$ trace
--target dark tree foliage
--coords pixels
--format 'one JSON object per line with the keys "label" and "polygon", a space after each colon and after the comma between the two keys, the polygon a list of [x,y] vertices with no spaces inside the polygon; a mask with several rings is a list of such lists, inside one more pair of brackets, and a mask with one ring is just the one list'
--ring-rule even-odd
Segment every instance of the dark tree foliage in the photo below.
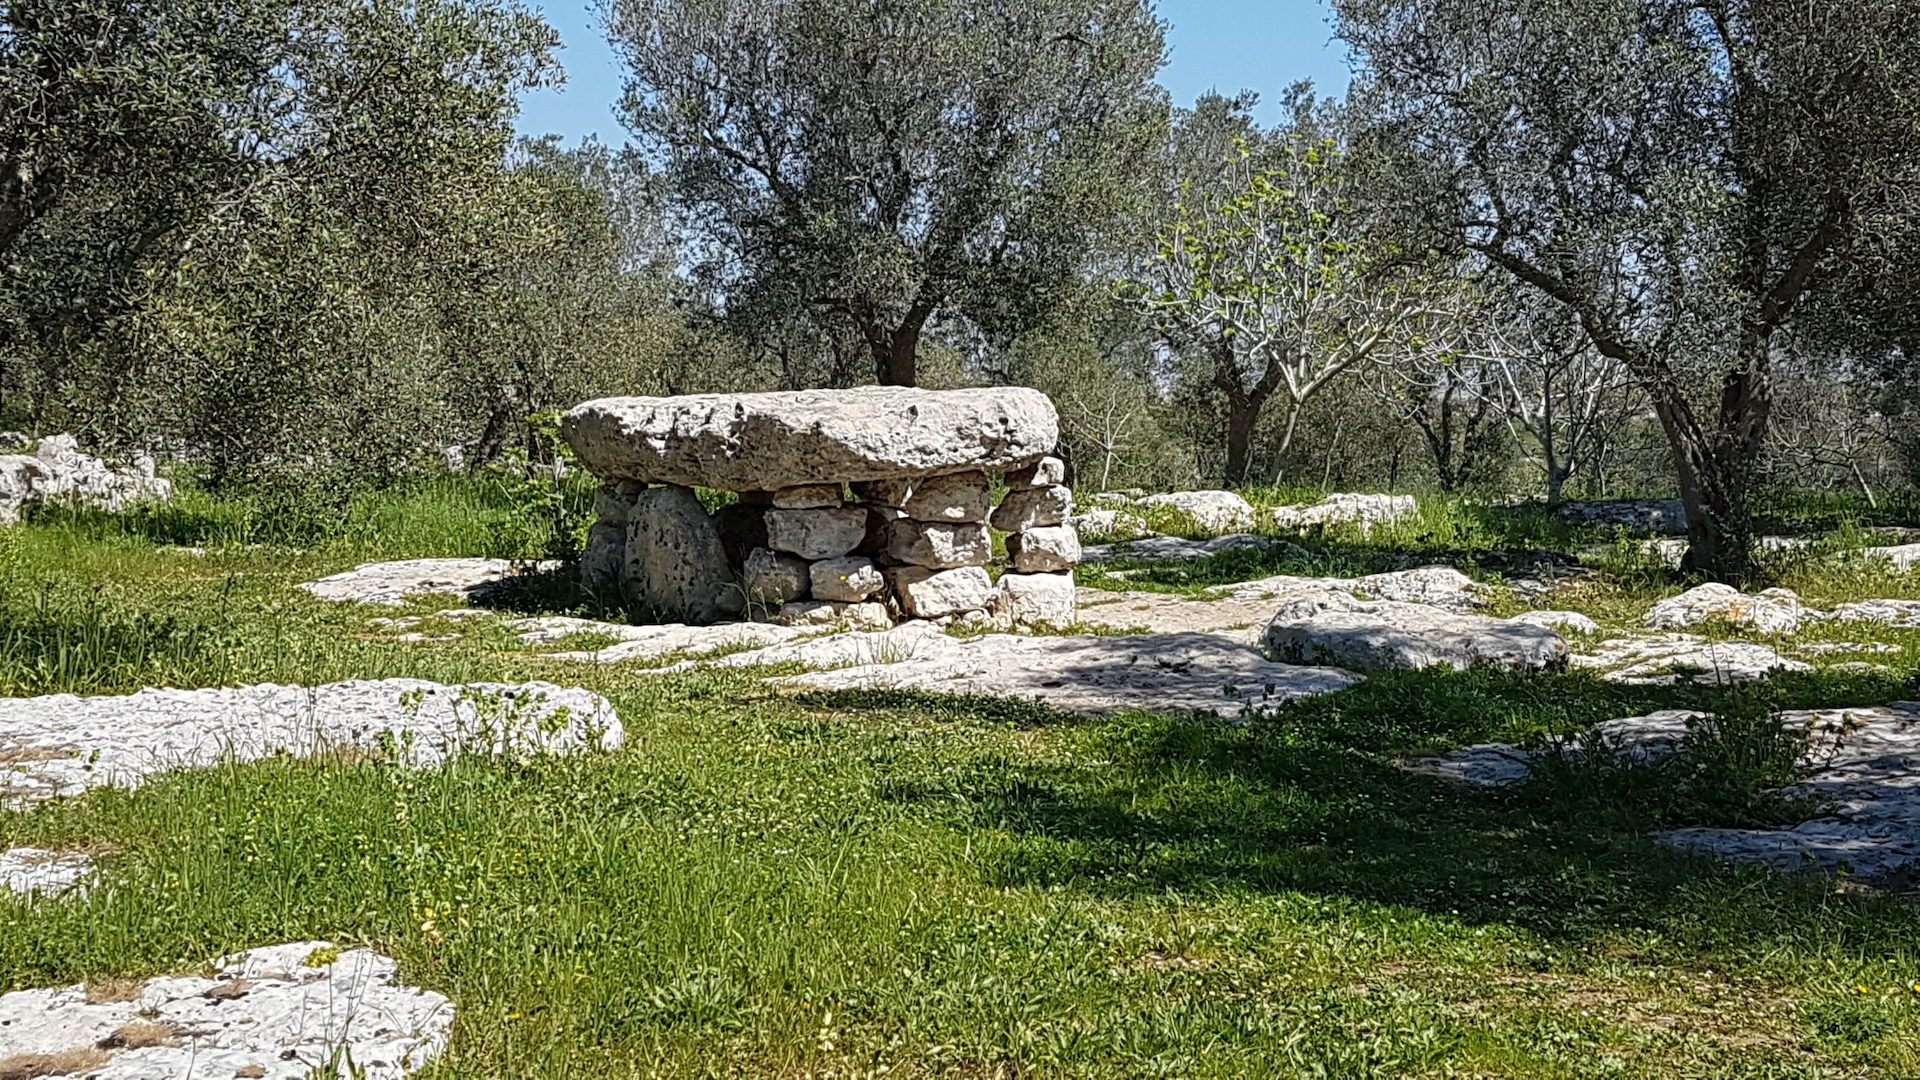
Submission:
{"label": "dark tree foliage", "polygon": [[1920,4],[1893,0],[1336,0],[1340,29],[1365,64],[1361,91],[1393,144],[1410,146],[1428,171],[1418,200],[1455,241],[1571,311],[1597,351],[1626,365],[1646,390],[1668,440],[1692,523],[1690,568],[1723,580],[1743,582],[1752,572],[1750,502],[1768,436],[1774,396],[1772,366],[1804,311],[1864,285],[1866,273],[1892,256],[1881,241],[1913,218],[1920,160]]}

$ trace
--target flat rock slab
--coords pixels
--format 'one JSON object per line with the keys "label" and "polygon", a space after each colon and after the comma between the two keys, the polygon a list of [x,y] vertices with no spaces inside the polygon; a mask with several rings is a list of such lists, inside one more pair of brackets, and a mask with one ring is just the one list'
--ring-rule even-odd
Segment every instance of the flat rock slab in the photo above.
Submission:
{"label": "flat rock slab", "polygon": [[1912,600],[1876,599],[1840,606],[1833,611],[1832,618],[1842,621],[1878,623],[1899,628],[1920,628],[1920,601]]}
{"label": "flat rock slab", "polygon": [[[1122,560],[1191,561],[1239,550],[1298,552],[1303,558],[1306,554],[1295,545],[1278,538],[1245,533],[1236,533],[1207,540],[1198,540],[1167,536],[1157,536],[1083,548],[1082,563],[1093,564]],[[1071,519],[1082,532],[1100,532],[1082,523],[1089,515]]]}
{"label": "flat rock slab", "polygon": [[1723,685],[1767,679],[1777,672],[1807,672],[1812,665],[1784,656],[1772,646],[1743,642],[1712,641],[1698,636],[1678,633],[1654,636],[1636,636],[1609,640],[1570,658],[1570,668],[1600,672],[1606,681],[1635,685],[1673,685],[1685,680],[1708,685]]}
{"label": "flat rock slab", "polygon": [[[1785,712],[1778,721],[1809,734],[1809,749],[1801,762],[1811,775],[1785,791],[1815,797],[1833,808],[1830,815],[1779,829],[1694,828],[1656,832],[1652,838],[1675,847],[1783,869],[1846,870],[1867,880],[1910,874],[1920,865],[1920,703],[1904,702],[1881,708]],[[1706,715],[1678,709],[1611,721],[1595,726],[1592,742],[1635,760],[1657,760],[1681,750],[1690,727]],[[1480,786],[1504,786],[1528,781],[1531,752],[1511,744],[1487,744],[1409,763],[1411,770]]]}
{"label": "flat rock slab", "polygon": [[1319,503],[1275,508],[1270,514],[1274,525],[1285,528],[1305,528],[1355,522],[1364,526],[1394,522],[1418,514],[1416,497],[1408,495],[1337,493],[1329,495]]}
{"label": "flat rock slab", "polygon": [[1505,671],[1529,671],[1564,667],[1569,653],[1565,641],[1554,630],[1525,623],[1452,612],[1424,604],[1389,601],[1360,601],[1341,593],[1319,598],[1303,598],[1285,604],[1261,636],[1262,652],[1282,662],[1324,664],[1362,671],[1446,666],[1460,671],[1484,666]]}
{"label": "flat rock slab", "polygon": [[1725,584],[1709,582],[1655,604],[1646,616],[1646,625],[1651,629],[1682,630],[1711,621],[1720,621],[1766,633],[1792,634],[1807,622],[1825,618],[1825,613],[1806,607],[1794,592],[1777,587],[1749,595]]}
{"label": "flat rock slab", "polygon": [[444,594],[461,596],[477,602],[496,592],[515,577],[529,573],[554,571],[561,565],[555,561],[530,564],[498,559],[450,558],[367,563],[345,572],[303,584],[299,587],[321,599],[398,606],[417,596]]}
{"label": "flat rock slab", "polygon": [[598,476],[737,491],[765,491],[824,483],[863,482],[973,471],[1000,472],[1034,465],[1053,450],[1060,434],[1056,410],[1045,394],[1026,388],[984,388],[941,391],[891,387],[863,389],[600,399],[578,406],[565,415],[561,431],[587,468]]}
{"label": "flat rock slab", "polygon": [[[446,996],[402,983],[394,960],[365,950],[342,950],[327,942],[311,941],[259,948],[220,960],[213,977],[165,976],[147,980],[129,1000],[89,1004],[84,985],[0,994],[0,1066],[36,1055],[74,1055],[86,1065],[56,1073],[105,1080],[254,1077],[290,1080],[333,1074],[332,1066],[344,1050],[359,1076],[372,1080],[399,1080],[420,1070],[445,1049],[455,1013]],[[103,1049],[130,1041],[121,1032],[130,1027],[162,1045],[141,1045],[133,1049]],[[57,1072],[23,1071],[7,1075],[50,1076]]]}
{"label": "flat rock slab", "polygon": [[0,777],[0,805],[76,795],[99,785],[135,786],[163,771],[266,758],[281,754],[308,755],[350,748],[367,753],[392,753],[411,765],[429,766],[464,748],[520,753],[617,748],[625,734],[612,704],[597,694],[547,683],[450,685],[411,679],[335,683],[311,689],[265,684],[233,689],[147,689],[133,695],[83,698],[69,695],[0,700],[0,759],[12,764]]}
{"label": "flat rock slab", "polygon": [[1461,613],[1479,604],[1479,585],[1452,568],[1432,567],[1351,578],[1304,578],[1284,575],[1210,589],[1201,597],[1134,591],[1078,590],[1079,622],[1106,628],[1164,633],[1208,632],[1225,634],[1251,645],[1283,601],[1316,596],[1364,597],[1426,604]]}
{"label": "flat rock slab", "polygon": [[1117,637],[1034,637],[994,634],[967,640],[922,638],[908,655],[889,655],[885,661],[777,679],[776,684],[808,690],[893,689],[998,697],[1035,702],[1063,710],[1098,714],[1130,709],[1170,712],[1203,712],[1232,717],[1256,715],[1301,697],[1338,691],[1361,680],[1346,670],[1270,663],[1246,646],[1209,633]]}
{"label": "flat rock slab", "polygon": [[1146,497],[1137,501],[1138,506],[1152,508],[1167,508],[1185,514],[1201,529],[1217,533],[1239,528],[1243,529],[1254,524],[1256,514],[1254,508],[1242,497],[1232,492],[1220,490],[1206,490],[1165,493]]}
{"label": "flat rock slab", "polygon": [[22,895],[52,895],[66,891],[89,877],[95,868],[91,856],[77,852],[61,852],[32,848],[15,848],[0,852],[0,889]]}
{"label": "flat rock slab", "polygon": [[671,624],[639,626],[555,616],[518,620],[512,624],[522,641],[535,646],[550,645],[578,635],[607,635],[619,640],[601,648],[550,653],[547,658],[590,663],[616,663],[678,654],[696,656],[747,648],[760,648],[821,632],[819,627],[783,626],[766,623],[735,623],[706,626]]}

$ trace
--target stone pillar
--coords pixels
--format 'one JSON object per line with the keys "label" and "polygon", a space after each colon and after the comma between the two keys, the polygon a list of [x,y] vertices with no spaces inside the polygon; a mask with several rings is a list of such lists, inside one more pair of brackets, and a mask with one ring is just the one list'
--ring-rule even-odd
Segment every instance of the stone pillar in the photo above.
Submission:
{"label": "stone pillar", "polygon": [[1077,531],[1068,521],[1073,509],[1072,492],[1064,485],[1065,463],[1050,456],[1028,468],[1007,474],[1009,493],[992,515],[993,526],[1009,534],[1006,544],[1010,567],[1000,580],[995,609],[1013,625],[1070,626],[1077,618],[1073,569],[1081,561],[1082,551]]}

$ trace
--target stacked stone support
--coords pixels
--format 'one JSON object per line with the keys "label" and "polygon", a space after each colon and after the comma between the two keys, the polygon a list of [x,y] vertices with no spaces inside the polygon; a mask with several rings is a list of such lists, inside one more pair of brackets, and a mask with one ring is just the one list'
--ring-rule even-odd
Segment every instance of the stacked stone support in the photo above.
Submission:
{"label": "stacked stone support", "polygon": [[[1063,462],[1051,455],[1059,429],[1051,401],[1032,390],[952,391],[870,388],[852,391],[600,400],[569,412],[564,431],[585,465],[606,482],[582,567],[584,582],[598,592],[619,592],[660,619],[705,623],[740,617],[793,624],[883,627],[908,618],[1009,626],[1064,626],[1075,622],[1073,572],[1081,554]],[[737,499],[710,515],[699,501],[694,486],[736,493]],[[1008,566],[996,582],[993,575],[994,529],[1007,533]],[[995,475],[1003,477],[1007,497],[994,507]]]}

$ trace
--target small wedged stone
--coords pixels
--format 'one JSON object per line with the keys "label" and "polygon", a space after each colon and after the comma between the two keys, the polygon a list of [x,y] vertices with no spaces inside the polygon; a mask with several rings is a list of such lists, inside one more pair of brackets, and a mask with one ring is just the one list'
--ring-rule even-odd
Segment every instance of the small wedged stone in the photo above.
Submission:
{"label": "small wedged stone", "polygon": [[625,397],[589,401],[566,413],[561,431],[583,463],[597,475],[737,491],[1023,468],[1051,452],[1059,440],[1058,416],[1052,402],[1037,390],[1014,387],[931,390],[896,387],[866,388],[742,394],[709,394],[667,398]]}
{"label": "small wedged stone", "polygon": [[743,571],[743,584],[749,604],[779,606],[808,596],[811,578],[809,562],[795,556],[776,552],[766,548],[757,548],[748,556]]}
{"label": "small wedged stone", "polygon": [[986,474],[979,472],[966,472],[926,478],[915,483],[911,493],[901,507],[909,517],[922,522],[957,523],[981,523],[987,520],[991,507],[991,487]]}
{"label": "small wedged stone", "polygon": [[817,561],[809,566],[812,597],[817,600],[844,603],[856,603],[870,599],[885,588],[885,579],[880,569],[871,559],[857,556],[846,556],[841,558]]}
{"label": "small wedged stone", "polygon": [[828,509],[773,509],[766,512],[766,522],[769,546],[811,561],[841,557],[856,549],[866,536],[868,511],[860,506]]}
{"label": "small wedged stone", "polygon": [[970,523],[958,524],[924,522],[903,518],[892,522],[888,554],[895,562],[936,569],[986,565],[992,557],[991,539],[984,526]]}
{"label": "small wedged stone", "polygon": [[1048,573],[1073,569],[1082,559],[1082,549],[1077,531],[1072,526],[1062,525],[1034,529],[1008,535],[1007,550],[1015,571],[1019,573]]}
{"label": "small wedged stone", "polygon": [[902,509],[912,494],[913,482],[912,478],[895,478],[856,483],[852,485],[853,491],[864,503],[896,509]]}
{"label": "small wedged stone", "polygon": [[1073,511],[1072,491],[1064,486],[1055,486],[1025,490],[1010,491],[999,507],[992,512],[990,519],[993,528],[1006,532],[1023,532],[1037,528],[1061,525]]}
{"label": "small wedged stone", "polygon": [[844,491],[839,484],[820,484],[785,488],[771,493],[771,504],[778,509],[815,509],[840,507],[844,501]]}
{"label": "small wedged stone", "polygon": [[1066,466],[1064,461],[1057,457],[1049,456],[1023,469],[1009,471],[1005,477],[1006,486],[1011,490],[1023,490],[1066,485]]}
{"label": "small wedged stone", "polygon": [[986,608],[994,596],[994,583],[985,568],[970,566],[939,570],[913,565],[890,570],[888,576],[895,595],[905,613],[912,618],[930,619]]}

